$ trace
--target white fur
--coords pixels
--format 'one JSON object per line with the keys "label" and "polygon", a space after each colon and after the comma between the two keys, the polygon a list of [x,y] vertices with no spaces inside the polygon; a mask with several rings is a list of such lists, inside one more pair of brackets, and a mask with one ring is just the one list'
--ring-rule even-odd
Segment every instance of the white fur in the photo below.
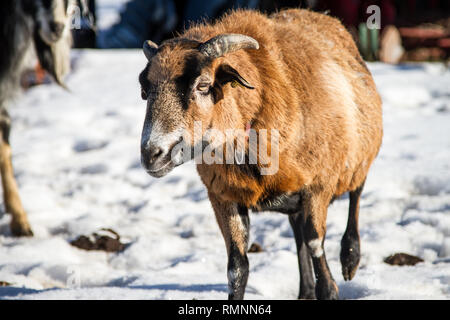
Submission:
{"label": "white fur", "polygon": [[52,4],[52,8],[49,10],[43,7],[41,0],[36,2],[38,10],[37,13],[37,19],[40,25],[40,32],[42,39],[50,45],[54,42],[50,37],[51,32],[50,29],[49,22],[53,20],[54,21],[63,24],[65,28],[64,32],[67,32],[67,29],[69,29],[70,21],[70,16],[68,10],[65,9],[63,0],[55,0]]}
{"label": "white fur", "polygon": [[166,133],[162,124],[158,121],[152,123],[146,123],[143,130],[142,137],[142,143],[147,147],[151,145],[161,148],[164,154],[168,152],[170,147],[172,147],[175,142],[182,136],[184,131],[181,127],[174,130],[172,132]]}
{"label": "white fur", "polygon": [[229,293],[231,294],[235,293],[232,290],[233,285],[240,276],[240,271],[239,269],[236,269],[232,270],[228,270],[228,274],[227,272],[228,278],[228,285]]}
{"label": "white fur", "polygon": [[239,232],[243,234],[247,233],[248,232],[247,229],[242,220],[242,218],[239,214],[235,214],[230,217],[231,221],[231,225],[238,229]]}
{"label": "white fur", "polygon": [[[70,49],[72,44],[72,40],[70,31],[71,17],[69,10],[66,10],[63,0],[54,0],[52,3],[52,8],[48,9],[44,8],[41,1],[37,1],[37,17],[40,27],[39,33],[41,37],[51,48],[54,59],[56,77],[57,82],[62,83],[64,76],[68,74],[70,70]],[[64,27],[63,33],[59,39],[52,39],[52,37],[49,22],[52,21],[62,24]]]}
{"label": "white fur", "polygon": [[318,258],[322,256],[323,255],[322,242],[322,238],[318,238],[308,242],[308,246],[311,252],[311,255],[316,258]]}
{"label": "white fur", "polygon": [[324,84],[328,91],[328,95],[336,107],[336,112],[346,115],[344,117],[348,122],[347,127],[346,125],[348,146],[349,150],[348,153],[349,157],[347,161],[351,169],[355,164],[355,158],[356,150],[358,150],[358,129],[357,118],[358,108],[355,102],[355,96],[351,82],[355,80],[354,74],[347,72],[335,62],[330,60],[322,65],[320,71]]}

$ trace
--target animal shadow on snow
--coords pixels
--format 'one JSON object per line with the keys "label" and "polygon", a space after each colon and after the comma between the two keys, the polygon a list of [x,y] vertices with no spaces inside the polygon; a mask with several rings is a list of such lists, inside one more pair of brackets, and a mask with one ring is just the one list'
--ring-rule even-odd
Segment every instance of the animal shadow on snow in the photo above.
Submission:
{"label": "animal shadow on snow", "polygon": [[185,285],[173,283],[169,283],[165,284],[146,285],[132,286],[134,285],[128,287],[131,289],[156,290],[169,291],[169,290],[173,291],[194,292],[204,292],[217,291],[221,292],[228,293],[228,288],[227,284],[219,284],[221,283],[213,284],[199,284]]}
{"label": "animal shadow on snow", "polygon": [[189,199],[193,201],[194,202],[200,202],[208,199],[206,189],[202,188],[197,189],[191,190],[185,193],[184,195],[175,197],[175,199]]}
{"label": "animal shadow on snow", "polygon": [[[210,291],[218,292],[222,292],[228,294],[229,290],[228,289],[228,285],[224,283],[208,284],[195,284],[187,285],[172,283],[164,283],[166,284],[145,285],[131,286],[127,287],[131,289],[154,290],[171,291],[194,292],[212,292]],[[255,289],[247,287],[246,293],[256,294],[258,293]]]}
{"label": "animal shadow on snow", "polygon": [[2,299],[2,297],[12,298],[14,297],[18,297],[24,295],[40,293],[48,291],[56,290],[59,288],[53,288],[41,290],[26,288],[22,287],[6,286],[4,287],[0,287],[0,299]]}
{"label": "animal shadow on snow", "polygon": [[380,290],[375,290],[370,288],[366,285],[359,283],[344,282],[339,284],[339,298],[342,300],[346,300],[361,299],[370,295],[374,295],[378,293],[379,291]]}

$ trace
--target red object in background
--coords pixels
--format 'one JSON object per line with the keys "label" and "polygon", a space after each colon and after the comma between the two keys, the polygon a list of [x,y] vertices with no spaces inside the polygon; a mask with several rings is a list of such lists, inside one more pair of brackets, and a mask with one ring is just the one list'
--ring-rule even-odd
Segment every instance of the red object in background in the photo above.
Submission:
{"label": "red object in background", "polygon": [[21,78],[21,84],[22,88],[26,89],[37,85],[48,83],[50,82],[50,79],[48,73],[43,69],[39,63],[37,63],[34,69],[29,69],[24,71]]}
{"label": "red object in background", "polygon": [[[359,25],[366,22],[373,12],[367,14],[367,8],[371,5],[376,5],[380,8],[381,20],[380,46],[384,48],[385,53],[390,56],[398,56],[399,48],[406,50],[402,60],[407,61],[438,60],[447,59],[450,55],[450,17],[448,0],[330,0],[319,0],[317,10],[322,11],[329,10],[331,15],[339,18],[352,34],[357,41],[358,39],[357,31]],[[383,42],[382,38],[387,35],[384,31],[387,26],[394,26],[399,29],[399,39],[394,37]],[[388,61],[398,60],[397,58]]]}
{"label": "red object in background", "polygon": [[392,25],[395,24],[396,16],[396,9],[392,0],[381,0],[383,1],[378,1],[380,2],[381,18],[381,26],[382,28],[388,25]]}
{"label": "red object in background", "polygon": [[409,28],[399,28],[400,33],[402,37],[404,47],[407,49],[412,49],[420,47],[425,48],[439,48],[446,51],[450,48],[449,43],[450,37],[449,39],[450,33],[446,29],[437,27],[433,28],[428,27],[428,28],[423,27],[419,27]]}
{"label": "red object in background", "polygon": [[330,11],[330,15],[335,16],[340,18],[344,25],[349,26],[357,26],[359,22],[359,9],[361,4],[361,0],[338,0],[334,1],[330,0],[326,0],[322,1],[324,7]]}
{"label": "red object in background", "polygon": [[399,28],[400,32],[401,33],[403,37],[409,37],[416,38],[431,39],[440,38],[446,35],[446,34],[445,30],[441,29],[423,29],[419,28],[415,27],[417,28]]}
{"label": "red object in background", "polygon": [[[408,13],[411,14],[416,14],[417,8],[417,0],[409,0],[407,1]],[[426,0],[427,6],[428,8],[435,9],[439,7],[440,3],[441,0],[428,0],[427,2]]]}
{"label": "red object in background", "polygon": [[35,71],[36,79],[36,84],[40,84],[44,83],[46,75],[46,71],[43,69],[39,63],[38,62],[34,70]]}
{"label": "red object in background", "polygon": [[438,40],[438,43],[439,47],[443,48],[450,49],[450,38],[444,38],[446,39],[442,39]]}

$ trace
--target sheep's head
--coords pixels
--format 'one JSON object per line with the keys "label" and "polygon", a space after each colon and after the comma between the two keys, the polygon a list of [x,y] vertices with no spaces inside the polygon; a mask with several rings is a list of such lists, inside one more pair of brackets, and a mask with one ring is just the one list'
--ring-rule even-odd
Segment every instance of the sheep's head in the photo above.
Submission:
{"label": "sheep's head", "polygon": [[70,50],[72,43],[71,39],[70,25],[72,21],[73,7],[69,6],[72,0],[21,0],[22,11],[31,18],[33,30],[34,45],[37,56],[42,67],[46,70],[53,76],[57,83],[64,87],[63,78],[70,70]]}
{"label": "sheep's head", "polygon": [[35,7],[34,11],[37,31],[42,39],[46,44],[51,45],[61,38],[66,28],[68,28],[68,23],[71,18],[69,11],[69,0],[38,0],[34,2]]}
{"label": "sheep's head", "polygon": [[[250,89],[254,89],[230,64],[221,63],[219,58],[228,53],[243,49],[258,49],[258,42],[252,38],[244,35],[234,34],[222,34],[202,43],[197,41],[180,38],[171,39],[158,46],[149,40],[144,43],[144,52],[148,60],[148,64],[139,77],[142,99],[147,100],[147,110],[141,140],[141,160],[142,164],[149,174],[156,177],[162,177],[174,168],[187,160],[186,153],[182,151],[190,149],[202,141],[204,131],[209,128],[214,110],[214,105],[223,99],[223,86],[230,82],[234,86],[238,85]],[[193,133],[196,121],[201,122],[201,134]]]}

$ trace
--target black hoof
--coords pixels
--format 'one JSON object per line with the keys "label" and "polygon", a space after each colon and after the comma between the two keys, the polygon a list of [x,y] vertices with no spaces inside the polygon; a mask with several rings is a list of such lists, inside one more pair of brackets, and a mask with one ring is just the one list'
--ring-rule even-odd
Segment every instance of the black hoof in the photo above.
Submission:
{"label": "black hoof", "polygon": [[11,232],[13,236],[18,237],[32,237],[33,235],[33,233],[30,227],[29,226],[25,226],[18,224],[11,224]]}
{"label": "black hoof", "polygon": [[302,292],[299,294],[298,299],[301,300],[315,300],[316,298],[315,291],[313,290],[307,290],[309,291]]}
{"label": "black hoof", "polygon": [[316,296],[318,300],[338,300],[339,296],[338,289],[336,284],[333,280],[329,280],[329,281],[318,282],[316,285]]}
{"label": "black hoof", "polygon": [[235,294],[229,294],[228,296],[228,300],[243,300],[244,298],[243,294],[233,295]]}
{"label": "black hoof", "polygon": [[347,281],[351,280],[354,276],[357,270],[360,260],[360,246],[359,239],[357,238],[355,239],[343,239],[341,243],[341,248],[340,259],[342,267],[342,273],[345,280]]}

